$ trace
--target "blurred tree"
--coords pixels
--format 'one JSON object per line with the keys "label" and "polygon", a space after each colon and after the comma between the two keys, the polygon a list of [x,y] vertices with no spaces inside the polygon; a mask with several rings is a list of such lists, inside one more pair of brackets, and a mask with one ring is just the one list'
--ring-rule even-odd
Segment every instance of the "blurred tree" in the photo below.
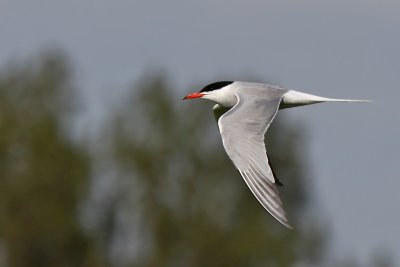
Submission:
{"label": "blurred tree", "polygon": [[86,189],[86,184],[90,174],[89,159],[84,151],[73,144],[68,138],[62,122],[69,113],[74,110],[69,71],[65,58],[57,52],[49,52],[41,57],[41,59],[10,66],[0,74],[0,240],[4,245],[6,258],[4,263],[10,266],[104,266],[103,261],[91,241],[82,230],[78,217],[79,203]]}
{"label": "blurred tree", "polygon": [[279,115],[267,137],[269,153],[275,169],[284,185],[281,189],[283,200],[290,219],[295,227],[293,231],[284,228],[267,213],[253,196],[223,150],[218,130],[211,111],[211,106],[202,101],[181,102],[162,77],[146,77],[146,83],[139,84],[124,104],[120,105],[113,125],[114,159],[124,187],[128,186],[127,180],[131,180],[130,191],[134,195],[127,209],[133,210],[135,215],[129,228],[135,228],[137,233],[133,241],[141,252],[133,261],[134,266],[294,266],[300,263],[308,264],[320,262],[324,249],[325,237],[320,226],[314,222],[300,223],[299,214],[306,210],[310,197],[306,187],[310,186],[304,167],[304,137],[301,130],[282,121],[283,113]]}
{"label": "blurred tree", "polygon": [[[70,139],[70,129],[66,122],[77,109],[69,68],[63,55],[58,52],[43,54],[41,59],[10,66],[0,73],[0,266],[24,267],[29,266],[110,266],[107,254],[99,253],[110,248],[112,261],[119,266],[276,266],[321,265],[324,246],[328,237],[319,224],[301,214],[308,209],[310,202],[310,181],[305,170],[303,129],[296,124],[284,122],[284,112],[281,112],[269,131],[267,139],[270,157],[280,179],[285,185],[281,190],[286,210],[296,230],[291,231],[278,224],[257,202],[224,152],[211,111],[201,100],[183,104],[161,76],[146,77],[146,83],[140,84],[112,114],[108,130],[100,133],[102,142],[92,154],[87,153],[86,146],[79,146]],[[93,239],[83,228],[79,216],[82,200],[87,199],[87,187],[99,187],[99,176],[107,180],[102,193],[106,192],[112,197],[103,201],[92,216],[96,220],[97,230]],[[379,254],[373,260],[371,266],[394,266],[387,254]],[[331,266],[361,266],[352,259]],[[93,174],[93,184],[87,183]],[[109,147],[105,140],[112,140]]]}

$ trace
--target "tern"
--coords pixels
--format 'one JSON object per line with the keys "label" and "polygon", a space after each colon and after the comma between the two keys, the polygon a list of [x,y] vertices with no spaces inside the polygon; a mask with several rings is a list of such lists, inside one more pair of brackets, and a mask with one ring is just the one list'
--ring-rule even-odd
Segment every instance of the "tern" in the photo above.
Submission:
{"label": "tern", "polygon": [[198,98],[207,99],[216,102],[213,111],[218,123],[223,145],[227,154],[243,178],[249,188],[261,205],[278,221],[288,228],[292,229],[282,205],[277,185],[281,185],[269,163],[264,140],[265,133],[276,115],[279,109],[289,108],[325,102],[369,102],[369,100],[355,100],[326,98],[287,89],[277,86],[265,84],[235,81],[221,81],[207,85],[198,92],[187,95],[181,100]]}

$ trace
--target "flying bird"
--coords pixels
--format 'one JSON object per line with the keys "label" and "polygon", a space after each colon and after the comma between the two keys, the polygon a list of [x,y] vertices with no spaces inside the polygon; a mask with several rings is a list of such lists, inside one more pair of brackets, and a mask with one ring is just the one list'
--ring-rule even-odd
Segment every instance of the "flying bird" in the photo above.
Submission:
{"label": "flying bird", "polygon": [[269,163],[264,140],[265,133],[276,115],[278,110],[282,109],[325,102],[368,102],[368,100],[355,100],[326,98],[287,89],[277,86],[265,84],[235,81],[221,81],[207,85],[198,92],[187,95],[181,99],[192,99],[199,98],[211,100],[217,103],[213,108],[214,114],[218,121],[218,125],[225,150],[249,188],[260,203],[272,216],[286,227],[291,228],[282,205],[277,186],[281,184],[276,177]]}

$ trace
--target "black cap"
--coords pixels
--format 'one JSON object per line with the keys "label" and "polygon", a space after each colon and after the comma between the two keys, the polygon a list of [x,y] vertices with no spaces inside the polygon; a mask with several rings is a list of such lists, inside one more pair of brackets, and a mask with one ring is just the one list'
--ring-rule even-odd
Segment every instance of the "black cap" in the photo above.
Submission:
{"label": "black cap", "polygon": [[200,92],[207,92],[219,89],[224,87],[233,83],[235,81],[218,81],[220,82],[215,82],[208,85],[203,88]]}

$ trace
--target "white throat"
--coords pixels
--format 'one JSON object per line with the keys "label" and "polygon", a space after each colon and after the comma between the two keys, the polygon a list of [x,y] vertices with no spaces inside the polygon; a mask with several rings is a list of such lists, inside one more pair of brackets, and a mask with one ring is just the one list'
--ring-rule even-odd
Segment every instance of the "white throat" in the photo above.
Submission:
{"label": "white throat", "polygon": [[201,98],[210,100],[215,102],[219,104],[224,107],[230,108],[234,106],[237,102],[237,99],[235,95],[235,88],[233,87],[234,83],[219,89],[207,92],[207,93]]}

